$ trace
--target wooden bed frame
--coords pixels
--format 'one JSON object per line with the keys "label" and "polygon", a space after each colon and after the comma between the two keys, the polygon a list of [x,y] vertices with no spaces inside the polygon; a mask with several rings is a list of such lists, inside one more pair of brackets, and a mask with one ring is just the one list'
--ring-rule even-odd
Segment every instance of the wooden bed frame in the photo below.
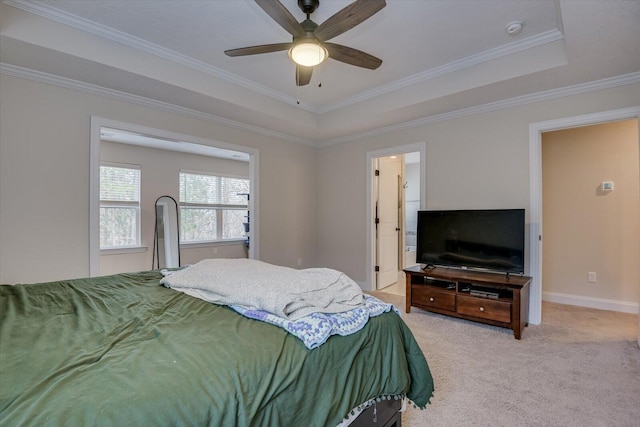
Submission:
{"label": "wooden bed frame", "polygon": [[365,410],[348,426],[351,427],[401,427],[401,414],[400,410],[402,406],[402,400],[383,400],[376,403]]}

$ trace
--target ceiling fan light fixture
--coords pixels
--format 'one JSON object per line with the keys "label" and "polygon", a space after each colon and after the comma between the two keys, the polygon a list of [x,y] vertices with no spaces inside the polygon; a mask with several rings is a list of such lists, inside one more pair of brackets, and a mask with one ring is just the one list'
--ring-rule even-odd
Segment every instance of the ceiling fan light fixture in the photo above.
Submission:
{"label": "ceiling fan light fixture", "polygon": [[323,62],[327,58],[328,54],[326,49],[318,43],[305,41],[305,42],[298,43],[289,50],[289,55],[292,60],[299,65],[309,67],[315,66]]}

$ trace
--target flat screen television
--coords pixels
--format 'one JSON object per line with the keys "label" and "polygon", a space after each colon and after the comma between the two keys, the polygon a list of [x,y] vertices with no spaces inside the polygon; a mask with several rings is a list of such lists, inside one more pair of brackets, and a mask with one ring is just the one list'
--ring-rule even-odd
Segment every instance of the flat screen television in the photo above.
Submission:
{"label": "flat screen television", "polygon": [[524,209],[494,209],[492,210],[438,210],[418,211],[416,259],[418,263],[429,265],[462,268],[479,269],[518,274],[524,274],[524,254],[525,224]]}

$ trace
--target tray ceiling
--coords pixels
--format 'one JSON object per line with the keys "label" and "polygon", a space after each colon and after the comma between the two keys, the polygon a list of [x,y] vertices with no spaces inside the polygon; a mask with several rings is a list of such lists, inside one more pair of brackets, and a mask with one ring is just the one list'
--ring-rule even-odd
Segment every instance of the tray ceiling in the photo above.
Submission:
{"label": "tray ceiling", "polygon": [[[5,70],[22,70],[63,79],[166,104],[264,134],[317,146],[340,142],[383,129],[483,105],[607,79],[640,80],[640,2],[632,0],[600,1],[550,0],[387,0],[387,6],[368,20],[331,41],[359,49],[383,59],[382,67],[374,71],[350,66],[330,59],[315,69],[311,84],[298,88],[294,82],[295,66],[284,52],[233,58],[224,55],[224,50],[258,44],[289,42],[292,37],[252,1],[235,0],[95,1],[62,0],[48,1],[4,0],[1,6],[0,59]],[[339,0],[324,0],[311,18],[318,24],[352,2]],[[305,18],[294,0],[281,1],[300,22]],[[525,22],[521,33],[509,35],[504,27],[516,20]]]}

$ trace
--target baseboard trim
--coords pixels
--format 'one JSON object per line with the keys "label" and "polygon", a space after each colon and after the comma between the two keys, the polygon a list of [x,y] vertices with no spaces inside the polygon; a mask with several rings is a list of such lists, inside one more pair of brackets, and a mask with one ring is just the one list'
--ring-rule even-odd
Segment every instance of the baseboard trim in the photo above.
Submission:
{"label": "baseboard trim", "polygon": [[639,303],[624,301],[612,300],[599,298],[582,296],[551,292],[543,292],[542,299],[544,301],[578,306],[605,310],[621,312],[633,314],[638,314],[640,307]]}

